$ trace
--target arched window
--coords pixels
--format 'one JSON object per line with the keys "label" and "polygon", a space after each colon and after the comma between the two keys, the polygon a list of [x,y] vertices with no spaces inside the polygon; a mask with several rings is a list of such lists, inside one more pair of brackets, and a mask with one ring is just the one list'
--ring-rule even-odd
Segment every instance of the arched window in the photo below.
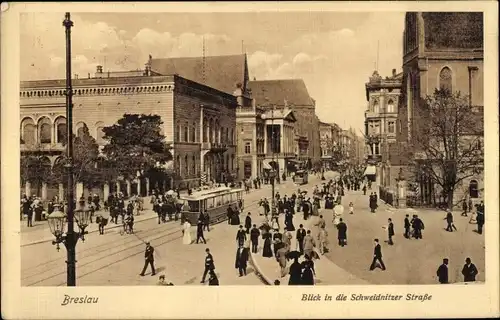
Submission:
{"label": "arched window", "polygon": [[450,68],[446,67],[445,67],[440,71],[439,78],[439,85],[440,89],[449,90],[451,93],[452,91],[452,73]]}
{"label": "arched window", "polygon": [[478,182],[475,180],[471,180],[469,184],[469,194],[470,198],[477,198],[479,197]]}
{"label": "arched window", "polygon": [[196,124],[195,122],[191,128],[190,139],[191,142],[196,142]]}
{"label": "arched window", "polygon": [[190,123],[186,122],[184,128],[184,138],[183,136],[184,140],[182,141],[186,142],[189,142],[189,124]]}
{"label": "arched window", "polygon": [[388,113],[392,113],[395,112],[394,105],[394,101],[391,99],[389,99],[387,106],[387,111]]}
{"label": "arched window", "polygon": [[52,138],[51,121],[46,117],[44,117],[39,120],[38,125],[39,135],[39,139],[40,143],[51,143]]}
{"label": "arched window", "polygon": [[36,127],[34,121],[30,118],[26,118],[22,120],[21,125],[21,143],[23,144],[30,145],[34,145],[36,140]]}
{"label": "arched window", "polygon": [[379,113],[379,104],[378,100],[374,100],[373,105],[373,112],[375,113]]}
{"label": "arched window", "polygon": [[188,157],[189,156],[185,155],[184,160],[184,164],[185,174],[188,175],[190,174],[189,170]]}
{"label": "arched window", "polygon": [[181,127],[179,122],[177,122],[175,136],[175,141],[180,142],[181,140]]}
{"label": "arched window", "polygon": [[81,138],[85,135],[86,127],[88,131],[88,129],[87,125],[85,123],[81,122],[80,121],[77,125],[77,132],[76,136]]}
{"label": "arched window", "polygon": [[198,173],[196,171],[196,158],[194,154],[192,157],[192,173],[194,174]]}
{"label": "arched window", "polygon": [[64,117],[58,117],[55,122],[56,138],[56,143],[65,143],[66,141],[67,131],[66,118]]}
{"label": "arched window", "polygon": [[104,125],[104,123],[102,122],[97,122],[95,125],[96,129],[96,133],[95,138],[96,136],[96,142],[100,145],[104,144],[105,140],[103,139],[104,135],[105,135],[103,131]]}

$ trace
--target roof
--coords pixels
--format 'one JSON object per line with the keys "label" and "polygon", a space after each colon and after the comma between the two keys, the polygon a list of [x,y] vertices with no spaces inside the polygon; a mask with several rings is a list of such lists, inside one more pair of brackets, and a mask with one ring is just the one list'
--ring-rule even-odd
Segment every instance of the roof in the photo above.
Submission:
{"label": "roof", "polygon": [[[81,86],[85,87],[105,85],[144,85],[153,83],[170,82],[174,82],[175,78],[169,74],[165,76],[147,76],[125,77],[93,78],[87,79],[89,78],[72,79],[72,86],[77,87]],[[21,81],[20,90],[30,89],[58,88],[65,88],[66,84],[66,79],[55,79],[53,80],[41,80]]]}
{"label": "roof", "polygon": [[[265,105],[272,104],[278,106],[285,106],[285,100],[287,105],[304,106],[314,106],[313,100],[310,96],[306,86],[302,79],[291,79],[287,80],[269,80],[249,81],[249,87],[252,93],[252,97],[256,100],[256,105]],[[266,98],[270,99],[267,102]]]}
{"label": "roof", "polygon": [[181,57],[154,59],[150,60],[151,71],[164,75],[177,74],[185,78],[208,86],[221,91],[228,93],[232,95],[236,89],[238,84],[245,85],[245,76],[248,80],[246,54],[238,55],[215,56],[199,57]]}

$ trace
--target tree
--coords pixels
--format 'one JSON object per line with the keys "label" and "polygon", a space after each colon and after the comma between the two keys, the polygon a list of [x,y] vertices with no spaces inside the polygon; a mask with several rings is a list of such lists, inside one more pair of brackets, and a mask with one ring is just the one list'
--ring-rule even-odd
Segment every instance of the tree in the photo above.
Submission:
{"label": "tree", "polygon": [[40,190],[43,183],[48,183],[52,180],[51,167],[51,162],[42,151],[38,148],[34,147],[33,149],[21,155],[20,166],[21,180],[23,184],[29,181],[31,183],[35,186],[37,191],[37,195],[40,195]]}
{"label": "tree", "polygon": [[125,114],[122,118],[118,120],[116,124],[103,128],[104,137],[109,143],[103,148],[103,153],[113,166],[117,174],[125,178],[135,179],[137,172],[148,172],[153,168],[157,167],[158,163],[163,165],[167,162],[172,160],[171,148],[165,141],[165,137],[161,132],[161,126],[163,123],[160,116],[156,115],[134,114]]}
{"label": "tree", "polygon": [[[88,127],[85,125],[82,130],[82,134],[78,136],[73,135],[73,177],[75,182],[80,182],[89,188],[100,185],[103,181],[100,177],[100,172],[98,169],[97,164],[99,160],[99,147],[95,139],[90,135]],[[62,158],[54,168],[53,173],[55,180],[62,182],[65,178],[65,173],[64,166],[67,162],[67,157],[65,153]],[[62,145],[67,145],[64,141]]]}
{"label": "tree", "polygon": [[423,109],[421,125],[416,128],[417,132],[415,149],[421,151],[416,158],[417,168],[423,173],[430,177],[433,182],[441,187],[444,196],[449,209],[453,208],[453,197],[456,187],[463,181],[483,171],[483,123],[482,114],[474,110],[469,104],[468,97],[460,94],[460,92],[453,93],[446,89],[436,89],[433,95],[426,97]]}

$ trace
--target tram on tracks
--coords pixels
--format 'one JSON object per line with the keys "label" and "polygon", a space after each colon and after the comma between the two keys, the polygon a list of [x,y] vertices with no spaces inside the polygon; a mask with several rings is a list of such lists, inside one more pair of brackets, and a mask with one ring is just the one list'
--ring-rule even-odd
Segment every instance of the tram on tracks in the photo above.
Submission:
{"label": "tram on tracks", "polygon": [[190,224],[195,225],[197,224],[200,212],[207,212],[210,218],[210,224],[216,224],[228,219],[228,208],[231,207],[234,212],[240,213],[243,209],[244,200],[243,197],[243,189],[224,187],[213,188],[213,189],[198,191],[189,196],[181,196],[179,201],[182,205],[181,214]]}

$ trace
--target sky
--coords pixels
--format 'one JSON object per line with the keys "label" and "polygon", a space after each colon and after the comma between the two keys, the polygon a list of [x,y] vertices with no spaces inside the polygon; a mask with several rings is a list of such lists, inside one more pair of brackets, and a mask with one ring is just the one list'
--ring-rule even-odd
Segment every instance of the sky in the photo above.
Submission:
{"label": "sky", "polygon": [[[404,12],[351,13],[347,12],[247,12],[238,13],[71,13],[74,24],[72,31],[72,72],[82,77],[95,73],[96,65],[103,65],[106,71],[115,71],[143,69],[150,53],[155,58],[190,56],[203,56],[203,39],[205,39],[205,55],[221,55],[247,53],[250,77],[259,80],[303,78],[310,94],[316,101],[316,113],[322,122],[335,122],[345,129],[353,126],[361,136],[366,106],[365,83],[376,68],[383,77],[392,75],[392,69],[402,70],[402,37],[404,25]],[[21,18],[21,80],[57,79],[65,77],[65,33],[62,24],[64,13],[22,13]]]}

